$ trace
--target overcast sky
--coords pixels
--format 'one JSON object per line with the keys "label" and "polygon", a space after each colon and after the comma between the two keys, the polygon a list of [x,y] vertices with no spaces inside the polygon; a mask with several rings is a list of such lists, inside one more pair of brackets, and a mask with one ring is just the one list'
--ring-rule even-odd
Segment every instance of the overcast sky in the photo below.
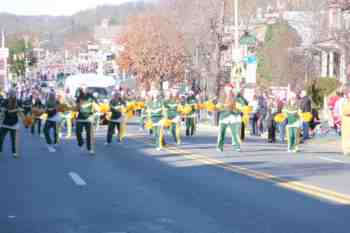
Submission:
{"label": "overcast sky", "polygon": [[105,4],[118,4],[133,1],[131,0],[1,0],[0,8],[0,12],[5,12],[24,15],[40,15],[44,14],[47,15],[70,15],[82,10],[95,7],[95,6]]}

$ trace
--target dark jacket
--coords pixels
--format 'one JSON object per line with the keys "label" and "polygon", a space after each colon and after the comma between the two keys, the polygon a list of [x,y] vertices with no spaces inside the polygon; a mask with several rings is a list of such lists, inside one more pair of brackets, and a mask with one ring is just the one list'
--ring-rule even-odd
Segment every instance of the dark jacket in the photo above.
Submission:
{"label": "dark jacket", "polygon": [[300,106],[299,106],[301,111],[304,112],[312,112],[311,102],[311,98],[307,96],[306,96],[300,99]]}

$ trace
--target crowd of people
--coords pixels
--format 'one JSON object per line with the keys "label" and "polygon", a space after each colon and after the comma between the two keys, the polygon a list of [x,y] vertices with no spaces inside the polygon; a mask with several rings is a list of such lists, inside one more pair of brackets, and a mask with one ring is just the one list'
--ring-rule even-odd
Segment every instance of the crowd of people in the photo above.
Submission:
{"label": "crowd of people", "polygon": [[[181,145],[182,127],[187,138],[196,135],[198,121],[202,118],[203,112],[208,112],[217,118],[218,130],[217,149],[222,152],[224,147],[227,128],[231,131],[232,145],[237,152],[241,152],[241,144],[245,141],[246,132],[250,131],[251,136],[260,136],[267,135],[267,143],[287,143],[287,151],[295,154],[298,150],[298,145],[309,139],[313,131],[320,122],[318,112],[312,108],[312,101],[305,91],[301,91],[299,95],[291,94],[287,100],[272,97],[263,92],[256,94],[250,102],[244,98],[243,90],[226,90],[225,95],[222,101],[201,101],[197,93],[191,90],[181,96],[175,88],[164,92],[152,90],[143,95],[128,95],[119,89],[115,89],[108,104],[102,103],[83,85],[78,91],[75,98],[70,98],[63,93],[52,90],[44,92],[38,88],[27,88],[19,86],[2,95],[0,99],[1,109],[0,148],[1,154],[5,137],[9,132],[11,140],[12,155],[18,159],[19,131],[24,128],[19,125],[22,121],[24,126],[32,135],[43,134],[49,152],[55,152],[65,130],[67,138],[72,138],[74,128],[78,147],[83,151],[85,143],[88,154],[95,155],[95,138],[94,134],[101,122],[107,123],[105,146],[110,146],[113,141],[113,136],[116,135],[116,141],[121,142],[125,136],[127,121],[134,116],[140,117],[140,130],[147,130],[153,138],[156,149],[160,150],[167,144],[166,139],[167,131],[176,145]],[[346,116],[344,105],[349,102],[343,93],[338,93],[337,98],[332,98],[329,105],[332,110],[335,128],[339,123],[339,118],[344,121]],[[349,152],[345,146],[345,153]]]}

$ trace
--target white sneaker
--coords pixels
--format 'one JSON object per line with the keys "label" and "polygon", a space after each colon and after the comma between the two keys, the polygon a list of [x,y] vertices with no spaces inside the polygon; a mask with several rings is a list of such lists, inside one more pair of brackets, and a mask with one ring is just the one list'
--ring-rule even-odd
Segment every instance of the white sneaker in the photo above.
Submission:
{"label": "white sneaker", "polygon": [[103,144],[105,145],[104,146],[108,147],[112,145],[111,144],[107,142]]}
{"label": "white sneaker", "polygon": [[13,157],[15,158],[19,158],[19,155],[17,153],[13,153]]}
{"label": "white sneaker", "polygon": [[94,150],[89,150],[89,154],[92,156],[96,155],[95,154]]}
{"label": "white sneaker", "polygon": [[49,152],[52,153],[56,152],[56,150],[53,146],[49,145],[48,148]]}
{"label": "white sneaker", "polygon": [[162,149],[159,147],[157,147],[156,150],[159,151]]}

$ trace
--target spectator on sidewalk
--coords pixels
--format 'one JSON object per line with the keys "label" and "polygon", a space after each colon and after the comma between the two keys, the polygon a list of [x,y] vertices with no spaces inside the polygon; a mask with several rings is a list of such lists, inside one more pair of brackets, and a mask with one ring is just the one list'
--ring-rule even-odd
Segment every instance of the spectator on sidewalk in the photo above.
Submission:
{"label": "spectator on sidewalk", "polygon": [[258,118],[257,122],[258,132],[258,136],[264,134],[266,127],[265,123],[267,114],[267,99],[266,94],[262,93],[259,97],[258,95]]}
{"label": "spectator on sidewalk", "polygon": [[[299,109],[300,107],[301,112],[306,113],[311,113],[312,111],[312,103],[311,99],[307,94],[305,90],[303,90],[300,94],[301,99],[300,100],[300,104]],[[302,140],[303,142],[309,139],[309,122],[302,121]]]}
{"label": "spectator on sidewalk", "polygon": [[347,97],[344,101],[342,107],[342,147],[344,155],[346,155],[350,156],[350,92],[347,93]]}
{"label": "spectator on sidewalk", "polygon": [[258,134],[257,125],[258,117],[259,119],[258,112],[258,105],[257,96],[255,95],[254,94],[253,99],[250,104],[251,104],[252,108],[251,126],[251,135],[253,136],[257,136]]}

